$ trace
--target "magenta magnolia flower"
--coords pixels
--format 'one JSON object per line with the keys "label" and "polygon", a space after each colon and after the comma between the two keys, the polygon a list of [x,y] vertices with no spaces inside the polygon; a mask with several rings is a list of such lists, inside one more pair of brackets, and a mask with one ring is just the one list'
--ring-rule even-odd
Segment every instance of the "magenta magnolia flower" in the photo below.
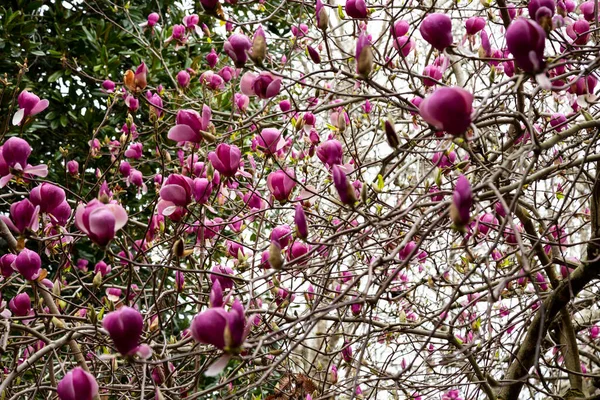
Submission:
{"label": "magenta magnolia flower", "polygon": [[582,19],[577,21],[571,25],[568,25],[566,31],[567,35],[573,39],[573,43],[577,45],[585,45],[589,40],[591,34],[590,29],[590,24],[586,20]]}
{"label": "magenta magnolia flower", "polygon": [[318,146],[316,150],[317,157],[328,167],[331,168],[335,165],[341,165],[343,162],[343,148],[341,143],[336,139],[330,139],[325,141]]}
{"label": "magenta magnolia flower", "polygon": [[43,111],[48,107],[49,103],[47,99],[42,100],[36,95],[24,89],[19,95],[17,100],[19,105],[19,109],[13,117],[13,125],[20,125],[25,122],[28,117],[32,117]]}
{"label": "magenta magnolia flower", "polygon": [[456,226],[463,227],[468,224],[470,217],[470,209],[473,204],[473,197],[470,184],[466,177],[461,174],[458,178],[453,195],[453,201],[451,207],[451,217]]}
{"label": "magenta magnolia flower", "polygon": [[348,363],[352,361],[352,355],[353,353],[352,348],[350,344],[347,340],[345,340],[343,346],[344,346],[341,353],[342,355],[343,360]]}
{"label": "magenta magnolia flower", "polygon": [[486,235],[489,233],[490,229],[495,230],[499,227],[499,223],[496,217],[491,213],[486,213],[479,217],[477,224],[477,229],[481,234]]}
{"label": "magenta magnolia flower", "polygon": [[345,9],[346,14],[352,18],[361,19],[367,18],[368,14],[367,8],[366,4],[364,0],[346,0]]}
{"label": "magenta magnolia flower", "polygon": [[214,68],[218,62],[219,60],[218,54],[216,52],[214,48],[210,50],[212,51],[206,55],[206,60],[210,68]]}
{"label": "magenta magnolia flower", "polygon": [[486,20],[484,18],[480,17],[471,17],[465,22],[465,26],[467,34],[472,35],[474,35],[481,31],[484,28],[486,24]]}
{"label": "magenta magnolia flower", "polygon": [[247,52],[252,46],[250,39],[246,35],[240,34],[232,34],[225,42],[223,46],[223,51],[228,54],[230,58],[234,61],[236,68],[243,68],[248,58]]}
{"label": "magenta magnolia flower", "polygon": [[136,351],[139,345],[140,338],[143,331],[143,318],[139,311],[129,307],[124,306],[115,311],[110,313],[105,316],[102,322],[103,327],[108,333],[118,351],[124,356],[129,355]]}
{"label": "magenta magnolia flower", "polygon": [[67,162],[67,172],[72,176],[77,176],[79,172],[79,163],[75,160],[71,160]]}
{"label": "magenta magnolia flower", "polygon": [[308,227],[307,218],[303,207],[301,203],[297,203],[295,207],[295,212],[294,221],[296,225],[296,231],[299,238],[306,239],[308,236]]}
{"label": "magenta magnolia flower", "polygon": [[112,80],[108,80],[108,79],[104,81],[103,80],[102,87],[107,93],[113,93],[115,89],[115,84]]}
{"label": "magenta magnolia flower", "polygon": [[174,40],[179,44],[177,45],[182,45],[186,43],[188,39],[187,40],[186,31],[186,27],[183,25],[179,24],[175,24],[172,29],[172,33],[170,37],[165,40],[165,43],[168,43]]}
{"label": "magenta magnolia flower", "polygon": [[239,168],[241,159],[241,151],[237,146],[224,143],[220,143],[217,147],[215,151],[208,154],[208,159],[216,170],[222,175],[226,177],[233,177]]}
{"label": "magenta magnolia flower", "polygon": [[157,24],[160,19],[160,15],[158,13],[154,12],[150,14],[149,14],[147,18],[147,21],[139,25],[142,27],[146,27],[147,26],[151,28],[152,28]]}
{"label": "magenta magnolia flower", "polygon": [[440,81],[443,77],[443,71],[441,67],[434,65],[429,65],[424,68],[423,76],[429,78],[423,78],[423,84],[428,87],[436,86],[436,81]]}
{"label": "magenta magnolia flower", "polygon": [[94,199],[86,205],[80,204],[76,210],[75,219],[76,226],[82,231],[87,234],[90,239],[97,244],[104,247],[115,237],[117,231],[124,227],[128,219],[127,213],[121,205],[114,203],[105,204],[96,199]]}
{"label": "magenta magnolia flower", "polygon": [[136,160],[141,158],[143,154],[143,144],[140,142],[134,142],[129,145],[128,149],[124,152],[125,157],[136,159]]}
{"label": "magenta magnolia flower", "polygon": [[523,18],[519,18],[512,23],[508,28],[506,34],[506,41],[508,49],[515,59],[517,65],[526,72],[536,74],[544,70],[545,64],[543,57],[546,35],[542,27],[537,23],[531,20]]}
{"label": "magenta magnolia flower", "polygon": [[467,91],[459,87],[441,87],[422,101],[419,107],[419,111],[422,118],[427,122],[439,130],[443,130],[453,135],[459,135],[466,131],[471,122],[473,95]]}
{"label": "magenta magnolia flower", "polygon": [[21,293],[12,298],[9,303],[9,307],[12,313],[16,316],[20,317],[29,315],[31,308],[31,300],[28,294],[24,293]]}
{"label": "magenta magnolia flower", "polygon": [[202,139],[202,132],[207,132],[211,123],[212,111],[207,105],[203,105],[202,110],[202,116],[197,111],[188,109],[179,110],[176,117],[176,125],[169,130],[167,137],[172,140],[179,142],[188,142],[199,143]]}
{"label": "magenta magnolia flower", "polygon": [[174,221],[179,221],[186,211],[185,208],[192,202],[193,186],[193,181],[189,178],[185,176],[177,174],[171,174],[165,181],[163,186],[160,191],[160,200],[157,206],[158,212],[160,215],[167,216]]}
{"label": "magenta magnolia flower", "polygon": [[264,128],[260,133],[255,136],[255,140],[258,148],[266,154],[274,155],[285,146],[285,142],[279,130],[274,128]]}
{"label": "magenta magnolia flower", "polygon": [[274,172],[270,173],[267,179],[267,185],[270,191],[273,195],[279,202],[283,203],[287,201],[292,191],[296,185],[295,174],[291,168],[287,168],[286,170],[281,170]]}
{"label": "magenta magnolia flower", "polygon": [[258,75],[251,72],[246,72],[242,77],[240,83],[240,89],[245,95],[252,96],[257,96],[262,99],[267,99],[278,95],[281,89],[281,78],[276,77],[270,73],[262,70]]}
{"label": "magenta magnolia flower", "polygon": [[393,46],[399,53],[403,57],[407,57],[410,53],[415,47],[415,40],[411,37],[405,36],[401,36],[393,42]]}
{"label": "magenta magnolia flower", "polygon": [[39,255],[35,252],[26,248],[18,254],[14,261],[13,266],[25,279],[32,281],[36,280],[40,276],[41,263],[41,259]]}
{"label": "magenta magnolia flower", "polygon": [[337,164],[332,167],[332,172],[334,185],[343,204],[353,205],[357,200],[356,194],[354,188],[350,183],[346,174]]}
{"label": "magenta magnolia flower", "polygon": [[434,13],[426,16],[422,22],[419,29],[422,37],[435,48],[440,51],[442,51],[453,43],[452,32],[452,23],[450,17],[445,14]]}
{"label": "magenta magnolia flower", "polygon": [[16,174],[27,174],[42,177],[46,177],[48,173],[47,165],[32,166],[28,164],[28,158],[32,150],[27,141],[17,137],[10,137],[0,149],[0,174],[2,177],[0,180],[0,188],[4,187],[12,178]]}
{"label": "magenta magnolia flower", "polygon": [[580,9],[580,10],[584,16],[585,20],[589,21],[590,22],[594,21],[595,11],[595,1],[593,0],[589,0],[581,4]]}
{"label": "magenta magnolia flower", "polygon": [[290,242],[292,238],[292,231],[290,226],[286,224],[275,227],[271,232],[270,237],[271,242],[276,242],[279,246],[279,248],[283,248],[287,246]]}
{"label": "magenta magnolia flower", "polygon": [[197,315],[192,321],[191,328],[192,337],[199,343],[210,344],[228,353],[238,353],[248,333],[248,325],[245,315],[245,311],[240,301],[236,298],[229,312],[220,307],[210,308]]}
{"label": "magenta magnolia flower", "polygon": [[560,113],[556,113],[551,116],[550,123],[550,125],[554,128],[559,132],[564,130],[568,128],[567,123],[566,125],[567,120],[566,116],[564,114]]}
{"label": "magenta magnolia flower", "polygon": [[407,34],[410,28],[410,27],[409,23],[403,20],[399,20],[394,22],[393,26],[391,28],[391,33],[393,37],[398,38]]}
{"label": "magenta magnolia flower", "polygon": [[7,253],[0,257],[0,270],[1,274],[5,277],[8,277],[12,275],[15,271],[13,267],[13,264],[17,256],[13,254],[9,253]]}
{"label": "magenta magnolia flower", "polygon": [[365,32],[362,32],[357,40],[355,56],[356,62],[356,72],[366,78],[371,73],[373,66],[373,57],[370,40]]}
{"label": "magenta magnolia flower", "polygon": [[99,387],[94,377],[79,367],[77,367],[70,371],[69,371],[57,385],[57,393],[60,400],[92,400],[97,399]]}
{"label": "magenta magnolia flower", "polygon": [[527,7],[528,7],[529,15],[530,18],[535,20],[540,24],[542,19],[547,17],[551,18],[555,12],[555,0],[529,0]]}
{"label": "magenta magnolia flower", "polygon": [[28,231],[35,232],[39,229],[39,215],[40,207],[34,205],[29,199],[25,199],[18,202],[13,203],[10,208],[10,218],[3,216],[0,217],[11,230],[18,233],[23,234]]}
{"label": "magenta magnolia flower", "polygon": [[218,282],[221,288],[227,290],[233,288],[234,284],[234,280],[225,276],[228,275],[234,276],[234,272],[231,268],[227,266],[218,265],[214,267],[213,266],[212,271],[216,273],[210,273],[210,279],[213,285]]}

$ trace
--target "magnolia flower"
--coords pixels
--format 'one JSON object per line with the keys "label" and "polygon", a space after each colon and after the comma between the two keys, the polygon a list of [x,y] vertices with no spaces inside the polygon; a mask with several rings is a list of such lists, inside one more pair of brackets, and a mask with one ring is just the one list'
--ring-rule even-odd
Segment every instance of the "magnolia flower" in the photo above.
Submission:
{"label": "magnolia flower", "polygon": [[229,312],[220,307],[210,308],[195,316],[190,327],[192,336],[197,342],[205,344],[210,344],[228,353],[238,353],[248,333],[248,325],[245,315],[245,311],[240,301],[236,298]]}
{"label": "magnolia flower", "polygon": [[450,17],[446,14],[433,13],[426,16],[422,22],[419,29],[422,37],[435,48],[440,51],[442,51],[453,43],[452,32],[452,23]]}
{"label": "magnolia flower", "polygon": [[92,400],[97,399],[99,387],[94,377],[79,367],[77,367],[70,371],[69,371],[57,385],[57,393],[60,400]]}
{"label": "magnolia flower", "polygon": [[[128,70],[125,74],[124,79],[124,83],[127,88],[132,92],[144,90],[147,85],[147,74],[148,70],[146,65],[143,61],[137,68],[135,72]],[[132,97],[131,95],[127,98]]]}
{"label": "magnolia flower", "polygon": [[255,140],[258,148],[263,152],[270,155],[274,155],[285,146],[286,142],[278,129],[272,128],[264,128],[260,133],[255,136]]}
{"label": "magnolia flower", "polygon": [[28,158],[32,151],[27,141],[17,137],[10,137],[0,149],[0,176],[3,176],[0,180],[0,188],[4,187],[15,175],[27,174],[42,177],[46,177],[48,173],[47,165],[31,166],[28,162]]}
{"label": "magnolia flower", "polygon": [[334,186],[339,196],[342,203],[349,205],[353,205],[357,201],[357,197],[354,188],[350,183],[346,174],[337,164],[332,167],[332,174],[333,178]]}
{"label": "magnolia flower", "polygon": [[317,0],[316,3],[316,9],[315,7],[316,16],[317,28],[323,31],[327,30],[328,26],[328,21],[329,21],[327,12],[323,5],[322,1],[321,0]]}
{"label": "magnolia flower", "polygon": [[306,239],[308,236],[308,225],[306,215],[303,207],[301,203],[297,203],[295,207],[295,213],[294,220],[296,227],[296,231],[299,238]]}
{"label": "magnolia flower", "polygon": [[197,111],[188,109],[179,110],[176,117],[176,125],[169,130],[167,137],[172,140],[179,142],[186,142],[199,143],[202,139],[202,132],[208,132],[211,123],[212,111],[207,105],[203,105],[202,110],[202,116]]}
{"label": "magnolia flower", "polygon": [[31,300],[28,294],[24,293],[21,293],[12,298],[9,303],[9,307],[12,313],[16,316],[22,317],[30,315],[31,307]]}
{"label": "magnolia flower", "polygon": [[13,268],[21,274],[25,279],[30,281],[34,281],[40,276],[41,264],[41,259],[39,255],[35,252],[25,248],[18,255],[15,259],[13,263]]}
{"label": "magnolia flower", "polygon": [[331,168],[335,165],[339,165],[343,164],[343,148],[341,143],[336,139],[330,139],[323,142],[317,147],[316,152],[317,156],[321,162],[323,162],[327,167]]}
{"label": "magnolia flower", "polygon": [[289,168],[285,170],[281,170],[274,172],[270,173],[267,179],[267,186],[273,195],[279,202],[284,203],[287,201],[292,191],[296,185],[295,174],[293,170]]}
{"label": "magnolia flower", "polygon": [[28,119],[26,118],[32,117],[43,111],[48,107],[49,103],[47,99],[40,100],[38,96],[24,89],[19,95],[17,100],[19,105],[19,110],[15,114],[12,121],[14,125],[20,125]]}
{"label": "magnolia flower", "polygon": [[127,212],[121,205],[114,203],[105,204],[96,199],[94,199],[86,205],[80,204],[76,210],[75,219],[76,226],[82,231],[87,234],[90,239],[97,244],[103,247],[109,244],[115,236],[118,231],[126,225],[128,218]]}
{"label": "magnolia flower", "polygon": [[532,20],[521,18],[512,23],[508,28],[506,32],[506,41],[508,50],[513,56],[518,66],[528,73],[536,74],[542,72],[546,66],[543,57],[545,46],[546,35],[542,27]]}
{"label": "magnolia flower", "polygon": [[270,73],[262,70],[259,75],[252,72],[246,72],[242,77],[240,83],[240,89],[245,95],[252,96],[257,96],[262,99],[267,99],[278,95],[281,88],[281,78],[276,77]]}
{"label": "magnolia flower", "polygon": [[208,154],[208,159],[216,170],[222,175],[226,177],[233,177],[239,168],[241,159],[241,151],[237,146],[224,143],[222,143],[217,146],[216,150]]}
{"label": "magnolia flower", "polygon": [[236,68],[243,68],[246,62],[248,57],[247,52],[252,46],[250,39],[246,35],[240,34],[232,34],[225,42],[223,46],[223,51],[234,61]]}
{"label": "magnolia flower", "polygon": [[218,54],[216,52],[214,48],[212,48],[210,53],[207,54],[205,58],[210,68],[214,68],[218,62],[219,60]]}
{"label": "magnolia flower", "polygon": [[364,0],[346,0],[345,9],[346,14],[352,18],[361,19],[367,18],[368,12],[366,4]]}
{"label": "magnolia flower", "polygon": [[109,334],[115,346],[120,353],[125,356],[129,355],[137,351],[139,345],[139,341],[143,331],[143,318],[139,311],[129,307],[123,306],[117,310],[106,315],[102,321],[102,325]]}
{"label": "magnolia flower", "polygon": [[157,205],[157,210],[160,215],[166,216],[175,221],[179,221],[185,214],[187,205],[189,205],[192,201],[193,187],[194,183],[191,179],[185,176],[177,174],[171,174],[165,181],[159,193],[160,199]]}
{"label": "magnolia flower", "polygon": [[472,17],[468,19],[467,19],[465,23],[465,25],[466,31],[468,35],[474,35],[481,31],[485,27],[486,23],[485,19],[481,17]]}
{"label": "magnolia flower", "polygon": [[40,206],[35,206],[29,199],[25,199],[11,204],[10,211],[10,219],[6,216],[0,216],[0,219],[7,225],[9,229],[22,235],[28,231],[35,232],[39,229],[39,216]]}
{"label": "magnolia flower", "polygon": [[442,87],[437,89],[434,93],[425,98],[420,104],[419,111],[422,118],[439,130],[443,130],[452,135],[458,135],[464,133],[471,123],[471,119],[473,95],[467,91],[459,87]]}

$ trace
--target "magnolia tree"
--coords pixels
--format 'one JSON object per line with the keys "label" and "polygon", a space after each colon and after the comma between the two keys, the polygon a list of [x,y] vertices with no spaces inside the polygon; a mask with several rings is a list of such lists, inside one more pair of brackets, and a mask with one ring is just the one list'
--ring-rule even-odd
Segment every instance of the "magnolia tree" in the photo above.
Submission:
{"label": "magnolia tree", "polygon": [[[249,2],[202,0],[197,6],[151,2],[151,14],[121,1],[42,6],[34,2],[18,10],[1,10],[2,33],[14,35],[0,94],[1,302],[0,309],[0,396],[4,399],[38,398],[68,400],[117,399],[485,399],[600,398],[600,316],[597,280],[600,276],[600,125],[595,93],[598,63],[598,0],[460,1]],[[80,36],[59,50],[36,44],[26,14],[54,44],[60,34]],[[94,21],[95,31],[85,24],[45,28],[45,18],[61,21],[78,12]],[[15,25],[22,34],[15,46]]]}

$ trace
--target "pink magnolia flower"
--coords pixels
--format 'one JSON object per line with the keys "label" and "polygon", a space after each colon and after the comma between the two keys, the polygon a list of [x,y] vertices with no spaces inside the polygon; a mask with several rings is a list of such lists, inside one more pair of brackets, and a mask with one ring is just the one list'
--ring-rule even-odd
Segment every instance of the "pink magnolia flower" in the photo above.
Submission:
{"label": "pink magnolia flower", "polygon": [[281,133],[278,129],[272,128],[264,128],[260,133],[255,136],[255,140],[258,148],[265,154],[274,155],[285,146],[285,142]]}
{"label": "pink magnolia flower", "polygon": [[39,277],[41,268],[41,259],[39,255],[35,252],[25,248],[18,255],[15,259],[13,263],[13,268],[17,271],[26,279],[32,281],[36,280]]}
{"label": "pink magnolia flower", "polygon": [[20,317],[29,315],[31,311],[31,300],[28,294],[24,293],[21,293],[12,298],[9,303],[9,308],[13,314]]}
{"label": "pink magnolia flower", "polygon": [[373,57],[371,45],[369,38],[366,32],[362,32],[359,37],[357,41],[355,54],[356,64],[356,72],[360,75],[366,78],[371,72],[373,68]]}
{"label": "pink magnolia flower", "polygon": [[210,54],[209,52],[206,56],[206,60],[210,68],[214,68],[218,62],[219,60],[218,54],[216,52],[214,48],[212,48]]}
{"label": "pink magnolia flower", "polygon": [[481,31],[485,27],[486,23],[485,19],[481,17],[472,17],[468,19],[467,19],[465,23],[465,25],[466,31],[468,35],[474,35]]}
{"label": "pink magnolia flower", "polygon": [[123,207],[116,203],[105,204],[95,199],[86,205],[80,204],[76,210],[75,219],[76,226],[82,231],[94,242],[99,245],[104,247],[110,243],[118,231],[126,225],[128,218],[127,213]]}
{"label": "pink magnolia flower", "polygon": [[325,141],[318,146],[316,150],[317,157],[328,167],[331,168],[335,165],[339,165],[343,164],[343,148],[341,143],[336,139],[330,139]]}
{"label": "pink magnolia flower", "polygon": [[429,15],[422,21],[419,29],[422,37],[435,48],[440,51],[442,51],[453,43],[452,30],[452,23],[450,17],[446,14],[434,13]]}
{"label": "pink magnolia flower", "polygon": [[422,118],[437,129],[445,131],[452,135],[458,135],[464,133],[471,123],[471,119],[473,95],[467,91],[459,87],[441,87],[422,101],[419,107],[419,111]]}
{"label": "pink magnolia flower", "polygon": [[362,19],[367,18],[368,12],[366,4],[364,0],[346,0],[345,11],[348,16],[352,18],[358,19]]}
{"label": "pink magnolia flower", "polygon": [[42,100],[36,95],[24,89],[19,95],[17,100],[19,105],[19,109],[13,117],[13,125],[20,125],[24,122],[26,122],[27,118],[32,117],[43,111],[48,107],[49,103],[47,99]]}
{"label": "pink magnolia flower", "polygon": [[291,167],[286,169],[270,173],[267,179],[267,186],[272,194],[279,202],[284,203],[287,201],[291,193],[296,185],[295,174]]}
{"label": "pink magnolia flower", "polygon": [[357,197],[354,188],[350,183],[346,174],[337,164],[332,167],[332,174],[333,178],[334,186],[339,196],[342,203],[349,205],[353,205],[357,201]]}
{"label": "pink magnolia flower", "polygon": [[179,110],[176,117],[176,125],[169,130],[167,137],[172,140],[179,142],[186,142],[199,143],[202,139],[202,132],[207,132],[211,123],[212,111],[207,105],[203,105],[202,110],[202,116],[197,111],[188,109]]}
{"label": "pink magnolia flower", "polygon": [[140,340],[143,330],[143,318],[139,311],[129,307],[124,306],[115,311],[107,314],[102,321],[102,325],[109,334],[115,346],[120,353],[125,356],[133,353],[138,349]]}
{"label": "pink magnolia flower", "polygon": [[229,275],[233,277],[234,272],[231,268],[227,266],[218,265],[212,268],[213,273],[210,274],[210,279],[213,285],[218,281],[220,288],[227,290],[233,288],[234,284],[234,280],[225,276]]}
{"label": "pink magnolia flower", "polygon": [[242,77],[240,83],[240,89],[243,94],[250,96],[257,96],[262,99],[267,99],[278,95],[281,88],[281,78],[276,77],[270,73],[262,70],[258,75],[252,72],[246,72]]}
{"label": "pink magnolia flower", "polygon": [[296,231],[299,238],[306,239],[308,236],[308,225],[306,215],[303,207],[301,203],[297,203],[295,207],[295,213],[294,220],[296,227]]}
{"label": "pink magnolia flower", "polygon": [[39,218],[40,206],[35,206],[29,199],[25,199],[11,204],[10,211],[10,218],[4,215],[0,216],[9,229],[22,235],[28,231],[35,232],[39,229]]}
{"label": "pink magnolia flower", "polygon": [[248,58],[247,52],[252,46],[250,39],[246,35],[240,34],[232,34],[225,42],[223,46],[223,51],[234,61],[236,68],[243,68]]}
{"label": "pink magnolia flower", "polygon": [[322,1],[321,0],[317,0],[315,10],[317,27],[321,30],[325,31],[328,27],[328,22],[329,20],[327,12],[323,5]]}
{"label": "pink magnolia flower", "polygon": [[199,343],[210,344],[228,353],[237,353],[243,344],[248,333],[248,325],[245,314],[245,310],[237,298],[233,304],[230,311],[227,311],[221,307],[211,308],[200,313],[194,318],[190,327],[193,338]]}
{"label": "pink magnolia flower", "polygon": [[72,176],[77,176],[79,173],[79,163],[75,160],[71,160],[67,162],[67,172]]}
{"label": "pink magnolia flower", "polygon": [[158,13],[154,12],[150,14],[149,14],[147,18],[147,21],[139,25],[142,27],[146,27],[147,26],[151,28],[152,29],[158,22],[160,18],[160,16]]}
{"label": "pink magnolia flower", "polygon": [[193,186],[193,181],[189,178],[185,176],[177,174],[171,174],[165,181],[159,193],[160,199],[157,205],[158,214],[169,217],[172,220],[177,222],[185,215],[187,206],[192,202]]}
{"label": "pink magnolia flower", "polygon": [[172,41],[176,41],[177,42],[177,46],[183,45],[187,43],[188,39],[186,35],[186,27],[183,25],[179,24],[175,24],[172,29],[172,33],[170,37],[165,40],[165,43],[168,43]]}
{"label": "pink magnolia flower", "polygon": [[208,159],[216,170],[222,175],[226,177],[233,177],[239,168],[241,159],[241,151],[237,146],[224,143],[222,143],[217,146],[216,150],[208,154]]}
{"label": "pink magnolia flower", "polygon": [[57,385],[57,393],[60,400],[93,400],[97,398],[99,390],[98,385],[94,377],[89,373],[85,371],[80,367],[76,367],[65,375]]}
{"label": "pink magnolia flower", "polygon": [[47,165],[31,166],[28,162],[28,158],[32,150],[27,141],[17,137],[10,137],[0,149],[0,176],[3,176],[0,180],[0,188],[4,187],[15,175],[27,174],[42,177],[46,177],[48,173]]}
{"label": "pink magnolia flower", "polygon": [[528,73],[536,74],[542,71],[545,67],[545,63],[543,57],[545,46],[546,35],[542,27],[537,23],[529,19],[521,18],[513,22],[508,28],[506,32],[506,41],[508,50],[513,56],[518,66]]}
{"label": "pink magnolia flower", "polygon": [[102,86],[103,90],[107,93],[113,93],[115,89],[115,84],[112,80],[106,79],[108,80],[103,81]]}

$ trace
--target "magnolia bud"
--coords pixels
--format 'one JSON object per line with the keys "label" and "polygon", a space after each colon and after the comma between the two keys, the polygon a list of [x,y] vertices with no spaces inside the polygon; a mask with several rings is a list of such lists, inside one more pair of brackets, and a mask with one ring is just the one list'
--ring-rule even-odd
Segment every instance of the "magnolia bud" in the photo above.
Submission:
{"label": "magnolia bud", "polygon": [[281,251],[281,247],[280,247],[278,242],[272,241],[269,248],[269,256],[268,260],[271,267],[277,270],[279,270],[282,268],[284,261]]}
{"label": "magnolia bud", "polygon": [[384,129],[387,141],[391,148],[397,148],[399,145],[399,139],[397,134],[395,130],[393,120],[392,120],[388,118],[384,123]]}
{"label": "magnolia bud", "polygon": [[344,132],[346,129],[346,119],[345,114],[344,112],[340,112],[338,115],[337,121],[337,125],[340,132]]}

